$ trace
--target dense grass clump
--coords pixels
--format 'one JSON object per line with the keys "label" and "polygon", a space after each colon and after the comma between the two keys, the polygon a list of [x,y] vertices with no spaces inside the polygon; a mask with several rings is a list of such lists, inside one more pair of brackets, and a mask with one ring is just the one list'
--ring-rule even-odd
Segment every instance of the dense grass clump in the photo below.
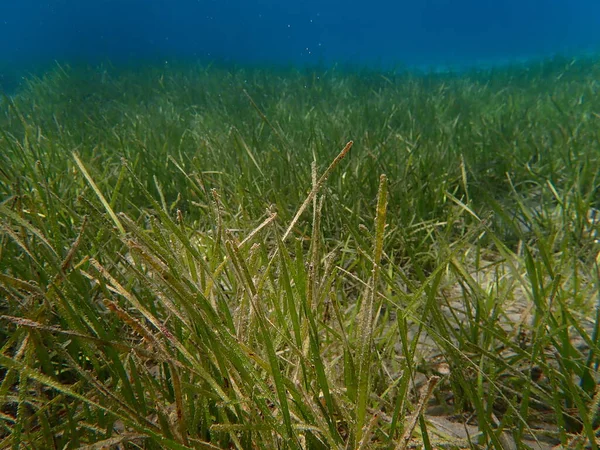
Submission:
{"label": "dense grass clump", "polygon": [[527,66],[461,74],[355,74],[338,71],[306,72],[190,67],[129,70],[58,68],[40,78],[31,77],[16,96],[3,98],[0,110],[0,448],[408,448],[413,446],[463,448],[597,448],[600,397],[599,378],[600,62],[556,60]]}

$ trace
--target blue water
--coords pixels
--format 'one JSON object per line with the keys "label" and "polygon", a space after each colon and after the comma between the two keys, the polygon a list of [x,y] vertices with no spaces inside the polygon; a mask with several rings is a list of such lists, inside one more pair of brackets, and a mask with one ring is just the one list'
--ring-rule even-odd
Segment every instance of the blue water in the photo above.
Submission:
{"label": "blue water", "polygon": [[0,0],[0,83],[7,83],[15,73],[34,69],[58,61],[64,63],[127,62],[183,60],[219,61],[238,64],[326,65],[340,63],[379,68],[415,66],[457,66],[498,63],[550,56],[558,53],[567,56],[584,52],[596,52],[600,47],[600,0],[373,0],[369,1],[313,0],[55,0]]}

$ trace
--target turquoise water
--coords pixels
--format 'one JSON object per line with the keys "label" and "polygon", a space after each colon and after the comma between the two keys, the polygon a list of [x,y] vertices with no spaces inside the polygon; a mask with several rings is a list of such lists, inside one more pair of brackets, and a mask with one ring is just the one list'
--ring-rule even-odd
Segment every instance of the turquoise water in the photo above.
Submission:
{"label": "turquoise water", "polygon": [[11,2],[4,0],[0,8],[0,82],[5,90],[15,85],[22,74],[47,67],[55,62],[75,64],[103,62],[139,64],[187,60],[233,64],[319,66],[337,63],[374,68],[416,67],[433,69],[496,64],[551,56],[557,54],[565,56],[596,52],[600,47],[600,3],[596,0],[426,0],[400,1],[384,0],[360,1],[210,0],[22,0]]}

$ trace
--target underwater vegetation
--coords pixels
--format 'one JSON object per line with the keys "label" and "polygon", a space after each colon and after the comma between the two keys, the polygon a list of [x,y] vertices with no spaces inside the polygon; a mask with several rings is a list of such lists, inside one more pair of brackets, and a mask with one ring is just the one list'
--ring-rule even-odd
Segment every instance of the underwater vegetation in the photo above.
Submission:
{"label": "underwater vegetation", "polygon": [[346,72],[334,69],[312,72],[190,66],[134,69],[57,67],[41,77],[30,77],[18,93],[1,101],[0,118],[0,448],[266,448],[598,448],[599,415],[600,151],[600,61],[555,59],[527,65],[453,74]]}

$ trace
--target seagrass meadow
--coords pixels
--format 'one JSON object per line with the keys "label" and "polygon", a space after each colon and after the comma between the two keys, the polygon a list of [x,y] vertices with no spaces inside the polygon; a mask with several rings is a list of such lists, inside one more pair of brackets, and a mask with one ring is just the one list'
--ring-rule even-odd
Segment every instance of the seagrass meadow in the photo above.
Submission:
{"label": "seagrass meadow", "polygon": [[555,59],[525,65],[451,74],[351,72],[338,69],[306,71],[198,66],[56,68],[40,77],[30,76],[15,95],[2,98],[0,112],[0,448],[55,449],[272,449],[276,448],[403,449],[413,448],[500,449],[598,448],[599,416],[600,86],[600,61]]}

